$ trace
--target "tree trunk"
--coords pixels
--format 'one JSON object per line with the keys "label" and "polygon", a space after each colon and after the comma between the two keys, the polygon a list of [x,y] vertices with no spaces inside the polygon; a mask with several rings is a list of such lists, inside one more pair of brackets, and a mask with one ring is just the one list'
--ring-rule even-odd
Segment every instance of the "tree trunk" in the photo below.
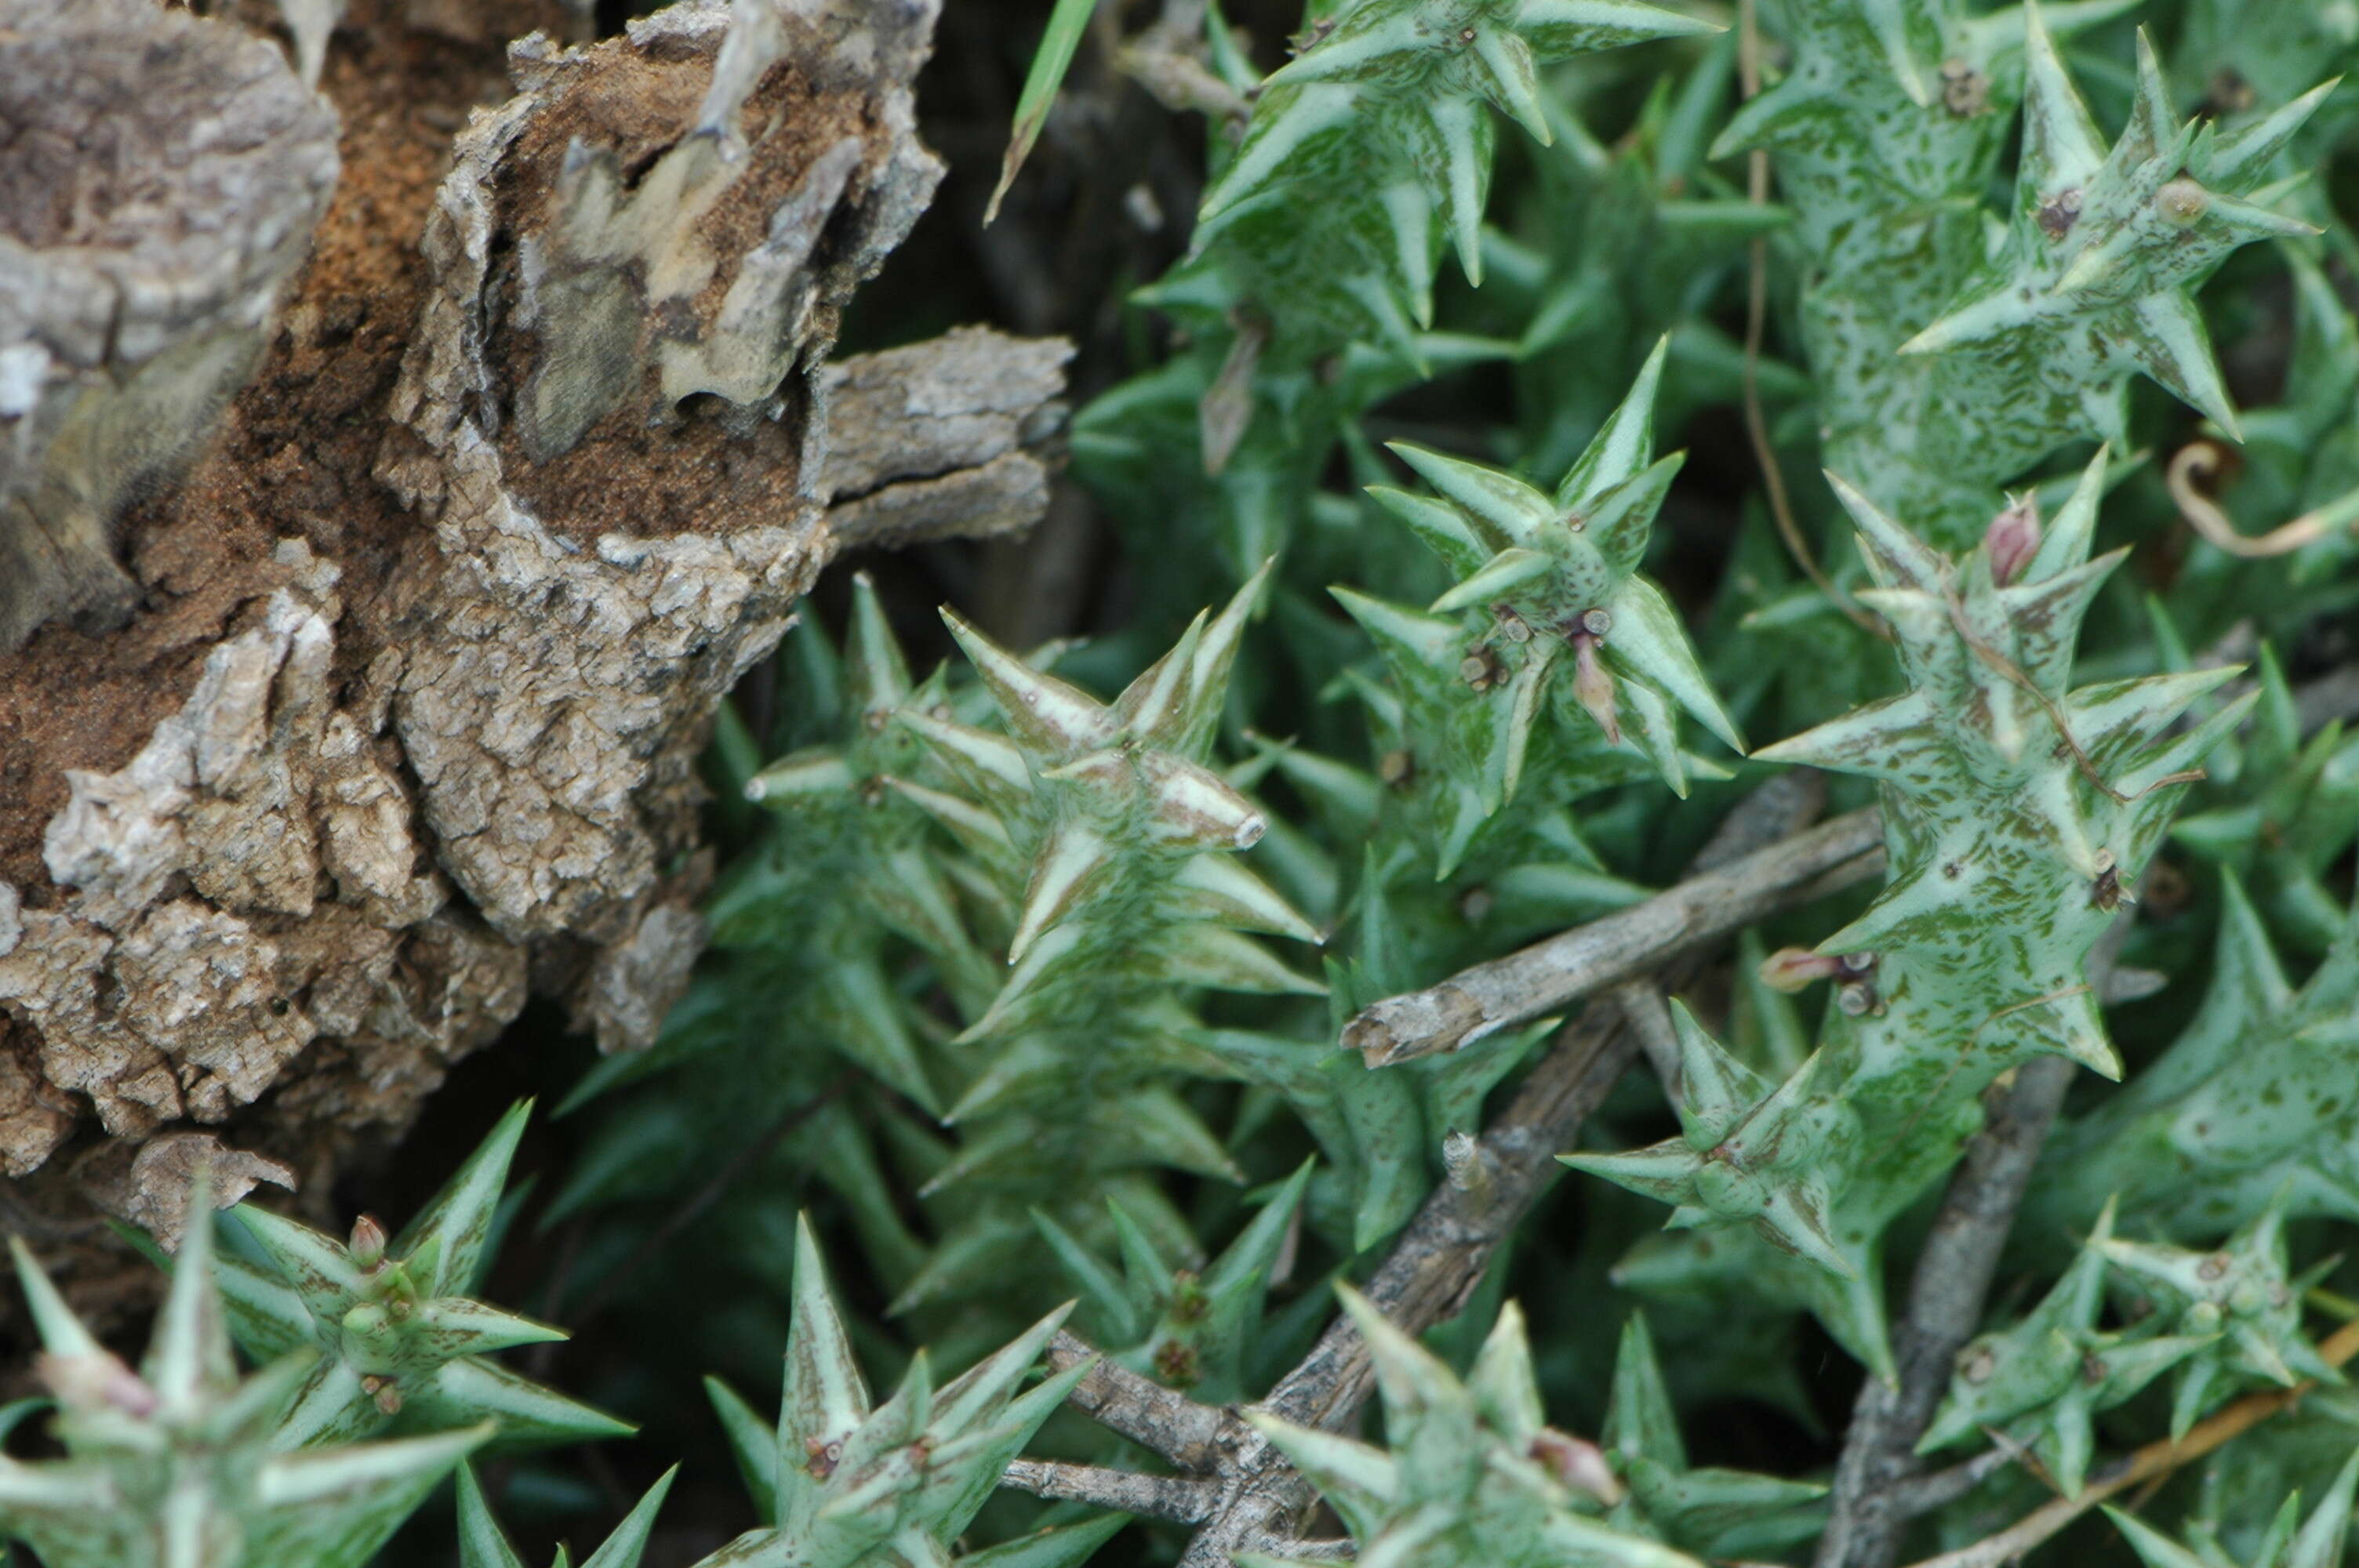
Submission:
{"label": "tree trunk", "polygon": [[[44,0],[0,0],[0,34],[29,38],[64,80],[105,82],[105,60],[171,59],[185,103],[150,103],[99,165],[75,163],[73,118],[121,118],[101,90],[61,95],[9,63],[0,130],[40,121],[85,210],[61,220],[21,180],[0,188],[0,1157],[9,1226],[61,1238],[92,1204],[149,1223],[201,1152],[243,1150],[242,1181],[291,1179],[316,1195],[358,1134],[399,1130],[454,1060],[494,1037],[535,990],[559,997],[605,1051],[646,1046],[701,947],[696,760],[721,695],[780,638],[797,599],[841,545],[1020,529],[1043,512],[1067,347],[975,331],[829,366],[840,309],[923,211],[942,169],[915,136],[911,90],[940,0],[687,0],[593,46],[558,43],[578,18],[550,0],[357,0],[326,45],[327,5],[288,4],[299,59],[324,59],[319,96],[241,26],[270,15],[196,17],[118,0],[109,27],[63,29]],[[153,319],[148,341],[81,341],[7,283],[38,265],[81,285],[118,322]],[[136,159],[187,174],[190,135],[213,137],[214,178],[141,179]],[[91,259],[101,238],[142,260]]]}

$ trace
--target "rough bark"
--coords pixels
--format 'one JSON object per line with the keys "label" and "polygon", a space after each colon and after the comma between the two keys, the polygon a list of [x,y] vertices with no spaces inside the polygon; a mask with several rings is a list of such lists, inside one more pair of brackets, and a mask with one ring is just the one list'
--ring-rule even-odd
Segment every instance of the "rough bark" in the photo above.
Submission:
{"label": "rough bark", "polygon": [[338,175],[334,118],[294,77],[270,45],[235,27],[135,0],[0,0],[0,35],[8,38],[6,70],[0,72],[0,654],[15,650],[42,622],[66,616],[103,631],[123,623],[139,589],[113,556],[112,534],[126,499],[170,474],[201,441],[261,353],[276,294],[301,259]]}
{"label": "rough bark", "polygon": [[451,8],[354,0],[320,68],[345,169],[252,375],[182,482],[128,509],[110,563],[138,590],[129,622],[111,633],[54,620],[0,665],[0,1162],[21,1225],[73,1229],[91,1202],[144,1223],[182,1159],[140,1158],[142,1143],[193,1122],[218,1128],[241,1172],[317,1192],[361,1132],[397,1131],[456,1058],[489,1041],[538,988],[612,1051],[647,1044],[701,945],[695,763],[720,695],[779,640],[798,598],[841,544],[1024,527],[1043,510],[1066,347],[973,332],[830,367],[840,309],[925,208],[941,168],[915,137],[912,91],[940,0],[688,0],[592,47],[553,42],[570,11],[546,0]]}

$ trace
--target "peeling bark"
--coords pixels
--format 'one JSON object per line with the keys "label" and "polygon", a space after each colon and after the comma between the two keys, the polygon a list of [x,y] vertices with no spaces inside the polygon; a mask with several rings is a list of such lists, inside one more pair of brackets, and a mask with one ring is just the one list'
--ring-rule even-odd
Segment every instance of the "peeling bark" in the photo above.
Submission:
{"label": "peeling bark", "polygon": [[0,654],[15,650],[35,628],[60,616],[110,629],[127,618],[139,591],[113,552],[116,518],[132,494],[169,476],[192,452],[260,356],[278,287],[300,261],[338,174],[333,118],[266,43],[232,26],[133,0],[0,0],[0,31],[9,41],[0,88]]}
{"label": "peeling bark", "polygon": [[[702,944],[695,763],[720,695],[778,642],[800,594],[841,545],[1027,527],[1045,508],[1068,347],[975,332],[829,366],[839,311],[923,211],[941,168],[915,137],[911,82],[929,47],[937,0],[689,0],[597,45],[565,49],[538,32],[511,46],[502,97],[490,47],[448,38],[392,0],[355,0],[318,70],[342,121],[344,175],[255,375],[182,484],[128,514],[123,553],[140,604],[116,634],[52,624],[0,666],[0,1163],[54,1224],[88,1201],[147,1225],[198,1152],[217,1156],[229,1178],[299,1182],[316,1198],[360,1130],[397,1133],[456,1059],[495,1037],[535,988],[558,995],[607,1051],[648,1044]],[[494,0],[477,19],[487,38],[564,20],[549,0]]]}

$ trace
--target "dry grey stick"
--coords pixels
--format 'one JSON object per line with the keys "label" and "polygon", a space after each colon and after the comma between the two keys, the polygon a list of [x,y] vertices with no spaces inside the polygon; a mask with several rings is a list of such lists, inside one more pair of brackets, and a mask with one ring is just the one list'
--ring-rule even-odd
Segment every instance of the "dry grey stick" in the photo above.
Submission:
{"label": "dry grey stick", "polygon": [[830,502],[829,523],[839,549],[877,545],[897,546],[951,536],[982,537],[1030,528],[1049,507],[1053,448],[1064,427],[1065,368],[1073,346],[1058,338],[1024,339],[970,326],[914,345],[840,361],[827,366],[820,380],[827,406],[828,452],[820,487]]}
{"label": "dry grey stick", "polygon": [[2042,1142],[2072,1076],[2073,1063],[2060,1056],[2042,1056],[2025,1065],[1984,1097],[1988,1119],[1951,1178],[1941,1208],[1914,1273],[1906,1317],[1895,1331],[1893,1349],[1901,1379],[1897,1387],[1871,1377],[1861,1390],[1838,1465],[1832,1515],[1815,1559],[1816,1568],[1890,1568],[1909,1515],[1896,1507],[1900,1487],[1924,1468],[1914,1449],[1946,1389],[1954,1357],[1975,1331],[1996,1264]]}
{"label": "dry grey stick", "polygon": [[1059,1331],[1050,1343],[1047,1359],[1056,1372],[1093,1358],[1096,1363],[1068,1397],[1069,1401],[1109,1429],[1145,1446],[1182,1469],[1200,1473],[1213,1471],[1240,1444],[1253,1440],[1251,1430],[1229,1411],[1201,1404],[1122,1367],[1069,1331]]}
{"label": "dry grey stick", "polygon": [[2013,1451],[2003,1447],[1995,1447],[1969,1460],[1955,1464],[1937,1472],[1917,1476],[1896,1485],[1891,1504],[1892,1511],[1900,1517],[1912,1518],[1957,1501],[2017,1456]]}
{"label": "dry grey stick", "polygon": [[[1413,1335],[1457,1313],[1472,1292],[1496,1248],[1560,1169],[1554,1161],[1634,1060],[1639,1047],[1614,1005],[1601,1000],[1567,1024],[1502,1116],[1459,1162],[1465,1174],[1431,1193],[1364,1291],[1387,1318]],[[1280,1552],[1315,1496],[1309,1486],[1260,1434],[1248,1433],[1222,1468],[1219,1512],[1191,1540],[1180,1568],[1226,1568],[1238,1551]],[[1364,1402],[1373,1380],[1367,1345],[1348,1319],[1339,1317],[1261,1407],[1289,1421],[1331,1431],[1346,1426]],[[1696,871],[1734,862],[1765,843],[1776,843],[1805,824],[1823,802],[1823,779],[1806,770],[1773,779],[1737,806],[1697,859]]]}
{"label": "dry grey stick", "polygon": [[1883,870],[1880,814],[1867,807],[1768,846],[1712,872],[1695,876],[1642,903],[1492,961],[1472,967],[1434,987],[1379,1000],[1358,1014],[1343,1030],[1343,1044],[1361,1051],[1369,1066],[1382,1066],[1434,1053],[1454,1051],[1510,1025],[1549,1013],[1594,992],[1643,975],[1680,952],[1727,935],[1779,908],[1864,881]]}
{"label": "dry grey stick", "polygon": [[1283,1538],[1272,1536],[1258,1538],[1246,1543],[1245,1551],[1292,1561],[1349,1561],[1355,1556],[1356,1543],[1348,1538],[1333,1539]]}
{"label": "dry grey stick", "polygon": [[1651,978],[1625,982],[1612,989],[1610,997],[1639,1040],[1640,1046],[1674,1108],[1683,1104],[1681,1076],[1683,1053],[1662,987]]}
{"label": "dry grey stick", "polygon": [[1044,1498],[1082,1501],[1103,1509],[1193,1525],[1210,1517],[1219,1491],[1214,1482],[1184,1476],[1162,1476],[1084,1464],[1019,1459],[1010,1463],[1000,1482]]}
{"label": "dry grey stick", "polygon": [[[1984,1095],[1986,1119],[1954,1172],[1912,1278],[1909,1300],[1892,1345],[1901,1380],[1895,1386],[1872,1378],[1863,1386],[1838,1463],[1830,1521],[1815,1558],[1816,1568],[1892,1568],[1906,1525],[1915,1514],[1949,1499],[1933,1491],[1921,1498],[1908,1489],[1925,1469],[1915,1448],[1947,1387],[1955,1357],[1977,1330],[1995,1271],[2045,1140],[2073,1076],[2073,1064],[2061,1056],[2040,1056],[1996,1082]],[[2100,938],[2086,965],[2092,984],[2104,991],[2130,928],[2132,911],[2125,909]]]}

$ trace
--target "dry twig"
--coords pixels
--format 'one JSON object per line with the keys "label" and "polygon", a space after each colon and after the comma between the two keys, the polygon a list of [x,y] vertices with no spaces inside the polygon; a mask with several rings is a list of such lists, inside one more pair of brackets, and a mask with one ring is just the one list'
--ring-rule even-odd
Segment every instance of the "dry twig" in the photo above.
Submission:
{"label": "dry twig", "polygon": [[2215,477],[2226,460],[2225,449],[2209,438],[2190,442],[2174,454],[2165,473],[2169,490],[2183,519],[2207,542],[2232,555],[2246,559],[2267,558],[2288,554],[2327,537],[2332,532],[2359,525],[2359,489],[2257,536],[2244,534],[2200,484]]}
{"label": "dry twig", "polygon": [[1552,1012],[1601,989],[1643,976],[1681,951],[1718,939],[1775,911],[1865,881],[1884,869],[1880,815],[1867,807],[1764,848],[1628,908],[1486,963],[1476,965],[1433,987],[1380,1000],[1360,1012],[1345,1028],[1342,1040],[1375,1067],[1463,1047],[1507,1026]]}
{"label": "dry twig", "polygon": [[1017,1458],[1002,1476],[1002,1483],[1044,1498],[1080,1501],[1100,1508],[1186,1524],[1197,1524],[1209,1517],[1218,1492],[1213,1483],[1200,1478],[1157,1476],[1084,1464]]}
{"label": "dry twig", "polygon": [[2037,1157],[2072,1075],[2073,1063],[2061,1056],[2043,1056],[2025,1065],[1984,1098],[1989,1119],[1951,1179],[1939,1216],[1914,1272],[1907,1314],[1893,1336],[1900,1379],[1897,1386],[1871,1377],[1862,1388],[1837,1467],[1832,1513],[1815,1558],[1817,1568],[1890,1568],[1911,1512],[1899,1488],[1924,1468],[1915,1449],[1947,1386],[1955,1357],[1977,1328],[1994,1272]]}
{"label": "dry twig", "polygon": [[[1495,1250],[1560,1170],[1554,1159],[1625,1071],[1638,1051],[1616,1008],[1601,1001],[1567,1024],[1502,1115],[1465,1158],[1480,1162],[1481,1178],[1444,1184],[1429,1196],[1364,1292],[1388,1319],[1414,1335],[1457,1313],[1473,1290]],[[1247,1431],[1220,1465],[1221,1505],[1189,1544],[1180,1568],[1227,1568],[1234,1552],[1250,1550],[1299,1557],[1316,1554],[1312,1544],[1291,1539],[1315,1496],[1308,1484],[1261,1434]],[[1367,1398],[1374,1374],[1367,1346],[1349,1319],[1338,1318],[1260,1407],[1291,1422],[1333,1432],[1348,1424]],[[1823,801],[1823,781],[1807,769],[1770,780],[1734,810],[1695,862],[1698,870],[1743,860],[1760,844],[1775,844],[1808,821]]]}
{"label": "dry twig", "polygon": [[[1940,1210],[1914,1271],[1908,1308],[1893,1336],[1897,1385],[1870,1379],[1862,1388],[1837,1467],[1830,1521],[1814,1559],[1817,1568],[1891,1568],[1908,1519],[1956,1498],[2008,1457],[2003,1448],[1928,1478],[1916,1448],[1948,1384],[1954,1358],[1978,1327],[1995,1270],[2037,1160],[2073,1076],[2071,1060],[2042,1055],[1994,1084],[1984,1096],[1986,1119],[1951,1176]],[[2091,985],[2103,992],[2109,985],[2134,918],[2134,906],[2125,909],[2102,936],[2087,961]]]}
{"label": "dry twig", "polygon": [[1095,1357],[1095,1365],[1068,1397],[1069,1401],[1111,1430],[1143,1445],[1184,1470],[1204,1472],[1217,1469],[1228,1453],[1250,1438],[1250,1429],[1230,1412],[1199,1403],[1116,1364],[1070,1331],[1060,1331],[1051,1341],[1047,1357],[1053,1370],[1061,1371]]}

